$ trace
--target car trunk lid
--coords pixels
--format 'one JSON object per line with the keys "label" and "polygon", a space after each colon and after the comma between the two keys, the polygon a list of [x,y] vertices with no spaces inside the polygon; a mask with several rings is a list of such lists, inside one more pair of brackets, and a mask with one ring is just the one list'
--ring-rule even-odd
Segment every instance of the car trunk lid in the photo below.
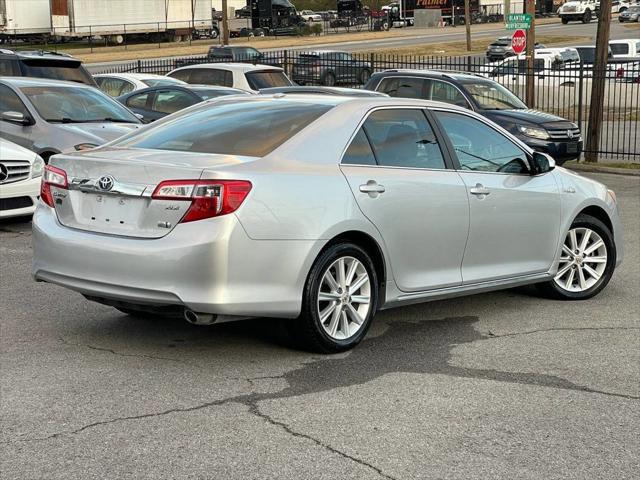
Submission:
{"label": "car trunk lid", "polygon": [[181,221],[191,204],[189,200],[153,199],[152,194],[159,183],[168,180],[199,180],[204,168],[222,168],[250,161],[253,157],[168,151],[133,149],[102,148],[73,155],[56,155],[50,164],[65,171],[67,175],[68,189],[51,187],[57,215],[61,224],[71,228],[109,235],[145,238],[159,238],[165,236]]}

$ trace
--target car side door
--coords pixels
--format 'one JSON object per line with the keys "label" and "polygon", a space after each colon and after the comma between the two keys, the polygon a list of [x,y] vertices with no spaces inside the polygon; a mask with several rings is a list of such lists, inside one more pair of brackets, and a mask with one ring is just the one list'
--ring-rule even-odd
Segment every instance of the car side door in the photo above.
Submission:
{"label": "car side door", "polygon": [[360,209],[381,233],[397,287],[404,292],[414,292],[460,285],[462,280],[460,268],[468,232],[469,204],[464,183],[449,162],[446,149],[442,147],[425,110],[421,108],[399,107],[378,109],[369,113],[354,135],[342,158],[341,167]]}
{"label": "car side door", "polygon": [[[34,127],[33,125],[23,125],[5,120],[0,120],[0,136],[19,145],[34,151],[34,139],[32,134]],[[0,84],[0,115],[5,112],[16,112],[21,113],[26,117],[35,121],[33,116],[15,91],[13,91],[8,85]]]}
{"label": "car side door", "polygon": [[554,260],[560,236],[561,210],[560,189],[553,172],[537,175],[533,174],[528,152],[496,126],[485,120],[464,112],[433,109],[433,113],[446,137],[460,176],[466,186],[470,208],[470,222],[469,235],[462,265],[462,276],[464,284],[469,284],[542,273],[550,269]]}

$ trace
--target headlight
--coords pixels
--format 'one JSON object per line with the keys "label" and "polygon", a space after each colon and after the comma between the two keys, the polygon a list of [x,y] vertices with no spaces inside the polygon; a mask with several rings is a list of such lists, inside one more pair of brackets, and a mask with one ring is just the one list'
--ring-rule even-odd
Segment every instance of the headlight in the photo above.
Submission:
{"label": "headlight", "polygon": [[542,128],[526,126],[518,125],[518,131],[524,135],[530,137],[545,140],[550,138],[548,132]]}
{"label": "headlight", "polygon": [[83,143],[81,144],[75,145],[74,147],[76,151],[82,151],[91,149],[96,147],[99,145],[88,143]]}
{"label": "headlight", "polygon": [[37,178],[42,176],[45,164],[44,163],[43,159],[39,156],[37,156],[31,168],[31,178]]}

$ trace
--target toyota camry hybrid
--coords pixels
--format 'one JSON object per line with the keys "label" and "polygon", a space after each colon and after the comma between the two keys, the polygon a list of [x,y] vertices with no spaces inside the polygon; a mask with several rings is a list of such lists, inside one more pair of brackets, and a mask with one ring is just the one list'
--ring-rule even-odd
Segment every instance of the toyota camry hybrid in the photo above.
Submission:
{"label": "toyota camry hybrid", "polygon": [[378,309],[528,284],[538,284],[542,293],[557,299],[579,300],[593,297],[605,287],[622,258],[621,230],[614,193],[601,184],[555,166],[551,157],[535,152],[511,134],[474,112],[447,104],[414,99],[281,94],[205,101],[96,149],[53,156],[43,175],[40,203],[33,219],[34,279],[61,285],[132,315],[177,315],[193,323],[205,324],[249,317],[289,317],[292,331],[307,348],[324,353],[350,349],[363,339]]}

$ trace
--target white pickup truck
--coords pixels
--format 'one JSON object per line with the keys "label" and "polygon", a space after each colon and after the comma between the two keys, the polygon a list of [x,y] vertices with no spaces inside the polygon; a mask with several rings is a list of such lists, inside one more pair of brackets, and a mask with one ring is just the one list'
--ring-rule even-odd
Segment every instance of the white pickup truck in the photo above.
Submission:
{"label": "white pickup truck", "polygon": [[583,23],[590,23],[592,19],[596,16],[596,12],[599,8],[601,2],[594,0],[572,0],[565,3],[559,8],[557,12],[563,24],[567,24],[570,21],[580,21]]}

